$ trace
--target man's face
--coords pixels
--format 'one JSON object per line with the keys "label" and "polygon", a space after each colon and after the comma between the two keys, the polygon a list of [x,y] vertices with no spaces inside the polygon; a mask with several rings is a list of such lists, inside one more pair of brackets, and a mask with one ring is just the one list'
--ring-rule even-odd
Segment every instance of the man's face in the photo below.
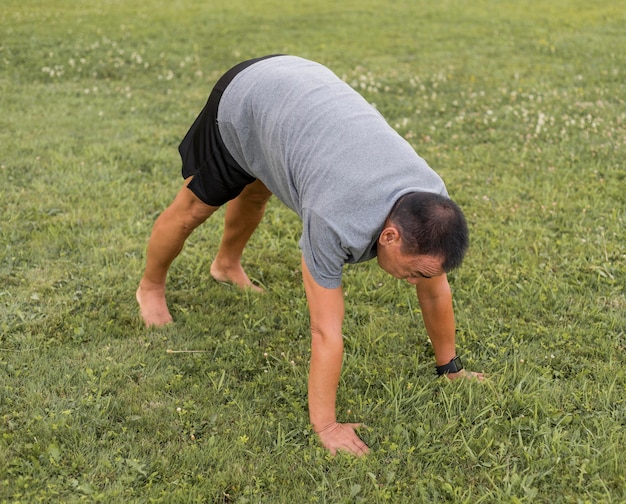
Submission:
{"label": "man's face", "polygon": [[402,243],[400,238],[385,236],[384,231],[379,241],[377,249],[377,260],[380,267],[389,274],[400,279],[404,279],[411,284],[416,285],[424,278],[430,278],[441,275],[445,273],[442,267],[442,260],[437,257],[426,255],[406,255],[401,250]]}

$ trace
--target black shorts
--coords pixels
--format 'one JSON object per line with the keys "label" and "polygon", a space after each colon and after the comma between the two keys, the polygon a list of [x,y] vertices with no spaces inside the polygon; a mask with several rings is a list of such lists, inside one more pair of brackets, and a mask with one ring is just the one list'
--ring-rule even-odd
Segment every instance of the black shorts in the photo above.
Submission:
{"label": "black shorts", "polygon": [[220,78],[214,87],[205,106],[185,136],[179,147],[179,151],[182,161],[182,178],[194,177],[187,186],[195,195],[205,203],[212,206],[220,206],[238,196],[245,186],[257,180],[244,171],[231,155],[224,144],[219,131],[217,120],[218,106],[224,90],[237,74],[252,64],[277,55],[271,55],[245,61],[240,63],[229,70]]}

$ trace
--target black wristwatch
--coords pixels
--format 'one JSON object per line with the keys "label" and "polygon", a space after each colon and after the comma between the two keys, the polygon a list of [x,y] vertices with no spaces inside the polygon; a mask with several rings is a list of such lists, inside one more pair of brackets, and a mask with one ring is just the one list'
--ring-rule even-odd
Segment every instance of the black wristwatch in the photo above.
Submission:
{"label": "black wristwatch", "polygon": [[460,357],[456,356],[449,363],[440,366],[436,366],[436,373],[440,376],[450,373],[456,373],[464,369],[463,364]]}

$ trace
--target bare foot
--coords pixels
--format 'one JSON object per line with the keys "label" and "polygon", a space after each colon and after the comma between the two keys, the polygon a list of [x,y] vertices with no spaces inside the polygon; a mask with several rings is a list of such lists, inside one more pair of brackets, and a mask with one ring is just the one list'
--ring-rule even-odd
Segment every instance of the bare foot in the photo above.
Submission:
{"label": "bare foot", "polygon": [[146,327],[155,326],[162,326],[171,323],[173,320],[170,314],[166,303],[164,287],[152,288],[144,288],[141,282],[136,292],[136,298],[140,308],[140,313],[145,323]]}
{"label": "bare foot", "polygon": [[252,283],[240,264],[233,266],[225,266],[218,264],[216,259],[212,264],[210,268],[210,274],[216,281],[230,283],[244,289],[249,289],[256,292],[263,292],[262,288]]}

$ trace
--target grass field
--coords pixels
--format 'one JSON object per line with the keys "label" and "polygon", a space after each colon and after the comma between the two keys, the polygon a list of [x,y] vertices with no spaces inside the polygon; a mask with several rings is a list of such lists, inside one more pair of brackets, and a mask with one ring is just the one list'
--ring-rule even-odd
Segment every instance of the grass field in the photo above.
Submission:
{"label": "grass field", "polygon": [[[570,0],[312,1],[167,1],[4,0],[0,19],[0,502],[377,503],[381,502],[554,503],[626,503],[626,371],[626,2]],[[306,389],[309,350],[308,317],[299,271],[299,221],[275,200],[244,257],[248,273],[267,288],[266,295],[252,295],[212,281],[208,271],[220,234],[221,218],[214,218],[196,232],[172,268],[167,289],[175,325],[159,330],[143,328],[133,301],[152,224],[180,187],[178,143],[203,105],[217,76],[241,59],[271,53],[289,53],[319,60],[358,89],[443,177],[453,198],[466,210],[473,242],[463,268],[450,275],[458,326],[458,350],[469,368],[490,374],[485,383],[436,381],[432,357],[413,290],[369,263],[346,268],[345,360],[338,398],[339,420],[364,422],[370,428],[360,433],[373,451],[367,458],[331,457],[320,447],[308,424]]]}

